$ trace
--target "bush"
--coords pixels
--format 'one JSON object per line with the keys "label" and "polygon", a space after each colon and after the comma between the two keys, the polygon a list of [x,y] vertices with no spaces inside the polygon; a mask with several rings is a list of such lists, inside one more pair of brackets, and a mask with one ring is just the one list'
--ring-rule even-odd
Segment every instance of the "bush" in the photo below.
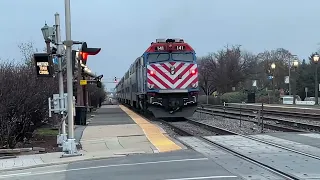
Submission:
{"label": "bush", "polygon": [[34,66],[31,60],[33,51],[32,44],[27,44],[20,47],[24,54],[25,59],[21,64],[6,62],[2,62],[0,65],[0,109],[0,148],[14,148],[17,142],[22,141],[31,137],[34,130],[44,124],[49,123],[48,114],[48,97],[53,95],[51,94],[58,89],[58,84],[56,80],[52,78],[37,78]]}
{"label": "bush", "polygon": [[[52,97],[53,93],[58,93],[58,78],[38,78],[36,75],[35,68],[32,56],[35,51],[31,42],[20,46],[20,48],[23,58],[20,64],[12,62],[2,61],[0,63],[0,84],[1,82],[0,91],[0,148],[14,148],[17,143],[27,140],[32,137],[33,132],[44,125],[56,125],[53,118],[48,118],[48,97]],[[94,85],[89,85],[88,92],[89,92],[90,104],[97,107],[102,99],[103,102],[105,96],[104,87],[98,88]]]}
{"label": "bush", "polygon": [[241,103],[246,101],[247,99],[247,94],[246,94],[242,92],[228,92],[230,93],[226,93],[221,96],[221,100],[222,102],[231,103]]}
{"label": "bush", "polygon": [[21,141],[26,138],[30,138],[33,131],[38,127],[45,123],[48,123],[48,97],[51,96],[56,88],[53,79],[39,79],[35,77],[34,67],[26,65],[16,65],[8,63],[0,65],[0,83],[2,84],[0,88],[0,127],[0,144],[1,146],[13,148],[17,142]]}
{"label": "bush", "polygon": [[[208,104],[217,105],[221,105],[222,103],[220,97],[216,97],[210,96],[208,98]],[[207,104],[207,99],[206,95],[199,95],[198,98],[198,103],[201,104]]]}

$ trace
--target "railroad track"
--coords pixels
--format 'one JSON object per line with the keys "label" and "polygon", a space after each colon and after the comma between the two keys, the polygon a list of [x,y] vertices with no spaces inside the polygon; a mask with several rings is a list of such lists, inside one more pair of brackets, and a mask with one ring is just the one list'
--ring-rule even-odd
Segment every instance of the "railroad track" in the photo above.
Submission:
{"label": "railroad track", "polygon": [[[177,133],[182,136],[194,136],[202,141],[203,141],[210,144],[211,145],[216,147],[247,161],[264,168],[268,170],[273,173],[274,173],[283,178],[287,179],[296,180],[301,178],[295,177],[295,176],[283,171],[278,170],[278,168],[275,168],[265,163],[258,161],[232,149],[213,141],[209,140],[210,139],[203,137],[205,136],[195,136],[194,133],[182,128],[183,126],[178,127],[174,123],[165,121],[161,121],[163,123],[170,127]],[[301,155],[309,157],[315,159],[320,160],[320,156],[314,156],[314,155],[302,152],[283,146],[273,143],[269,141],[263,140],[250,136],[243,135],[223,129],[212,126],[201,122],[188,119],[184,123],[189,123],[203,128],[204,129],[212,131],[218,135],[236,135],[252,140],[272,146]],[[189,147],[191,147],[187,144],[184,144]]]}
{"label": "railroad track", "polygon": [[[271,146],[272,146],[304,156],[318,160],[320,160],[320,157],[316,156],[279,145],[265,140],[260,139],[250,136],[243,135],[217,127],[210,125],[197,121],[189,119],[185,119],[185,121],[175,122],[170,122],[159,119],[155,119],[170,127],[178,134],[182,136],[194,137],[205,143],[210,144],[208,145],[222,150],[243,160],[246,161],[266,170],[282,179],[295,180],[302,179],[294,175],[296,174],[290,174],[287,169],[283,170],[278,170],[279,168],[273,166],[268,164],[268,162],[264,163],[247,154],[247,155],[224,145],[214,141],[205,137],[211,136],[222,135],[235,135],[239,136]],[[149,119],[153,116],[145,115],[141,115]],[[194,148],[193,147],[181,141],[185,145],[190,148]],[[190,126],[197,127],[199,128],[190,129]],[[181,124],[186,123],[183,125]]]}
{"label": "railroad track", "polygon": [[[265,127],[269,127],[271,129],[287,132],[303,132],[308,131],[306,132],[315,131],[320,131],[320,126],[312,124],[286,120],[277,118],[278,117],[271,116],[267,114],[267,115],[263,112],[264,116],[263,117],[263,124]],[[257,120],[253,120],[257,115],[253,113],[253,111],[249,112],[249,111],[245,112],[227,109],[227,110],[211,108],[198,108],[196,112],[203,113],[218,116],[223,116],[232,119],[254,122],[257,122]],[[288,127],[280,126],[272,123],[277,123],[282,125],[289,126],[291,127]]]}
{"label": "railroad track", "polygon": [[[185,136],[213,135],[235,135],[235,133],[231,131],[221,128],[214,126],[208,126],[204,124],[200,123],[196,122],[198,121],[193,121],[185,118],[185,121],[175,122],[170,122],[160,119],[158,119],[158,120],[167,125],[175,131],[176,131],[177,134]],[[178,125],[183,125],[184,127],[188,127],[189,130],[193,130],[191,131],[185,130],[181,130],[180,126]],[[208,131],[214,133],[209,134]]]}
{"label": "railroad track", "polygon": [[[297,118],[306,118],[311,120],[320,121],[320,109],[318,113],[291,111],[287,111],[289,108],[281,110],[280,109],[282,108],[275,109],[277,107],[268,106],[264,106],[264,110],[263,110],[266,115],[272,115],[288,117]],[[261,106],[253,106],[244,104],[242,105],[235,105],[231,104],[226,106],[220,105],[200,105],[205,108],[224,109],[239,111],[241,110],[243,112],[250,112],[254,111],[261,110]],[[292,108],[290,109],[294,109],[296,108]],[[271,108],[272,108],[274,109],[270,109]]]}

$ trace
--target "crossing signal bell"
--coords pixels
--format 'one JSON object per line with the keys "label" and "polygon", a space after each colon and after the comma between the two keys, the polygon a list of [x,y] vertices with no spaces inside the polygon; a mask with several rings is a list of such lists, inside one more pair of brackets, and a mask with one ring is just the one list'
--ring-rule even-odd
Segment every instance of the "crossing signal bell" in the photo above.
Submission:
{"label": "crossing signal bell", "polygon": [[86,65],[87,60],[89,55],[94,55],[98,54],[101,50],[101,48],[89,48],[87,47],[87,43],[85,42],[83,42],[81,48],[80,52],[79,50],[79,55],[81,59],[83,64]]}

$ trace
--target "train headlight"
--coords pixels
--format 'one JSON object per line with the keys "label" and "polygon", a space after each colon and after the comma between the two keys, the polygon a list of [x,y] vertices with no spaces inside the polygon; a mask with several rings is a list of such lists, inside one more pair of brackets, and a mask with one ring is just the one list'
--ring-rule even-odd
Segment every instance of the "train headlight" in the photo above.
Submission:
{"label": "train headlight", "polygon": [[193,75],[197,74],[196,73],[196,71],[197,70],[194,69],[190,70],[190,74]]}
{"label": "train headlight", "polygon": [[150,75],[154,76],[155,75],[155,71],[151,70],[149,72]]}

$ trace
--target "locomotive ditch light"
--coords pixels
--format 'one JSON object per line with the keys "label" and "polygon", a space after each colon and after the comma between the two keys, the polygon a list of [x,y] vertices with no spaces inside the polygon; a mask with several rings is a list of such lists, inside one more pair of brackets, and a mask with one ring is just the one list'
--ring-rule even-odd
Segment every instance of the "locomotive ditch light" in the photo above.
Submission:
{"label": "locomotive ditch light", "polygon": [[193,70],[190,70],[190,72],[192,75],[196,74],[196,70],[195,69],[191,69]]}
{"label": "locomotive ditch light", "polygon": [[150,75],[155,75],[155,72],[152,70],[150,70],[149,74],[150,72]]}

